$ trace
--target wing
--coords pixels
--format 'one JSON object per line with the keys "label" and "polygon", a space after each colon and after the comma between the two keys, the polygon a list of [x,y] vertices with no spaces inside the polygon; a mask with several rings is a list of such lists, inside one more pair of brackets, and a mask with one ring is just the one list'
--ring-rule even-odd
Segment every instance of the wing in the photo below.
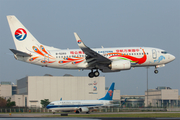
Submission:
{"label": "wing", "polygon": [[78,44],[78,45],[86,55],[86,60],[88,64],[89,67],[92,68],[107,69],[109,69],[108,66],[111,62],[111,60],[107,58],[102,55],[99,54],[85,45],[77,34],[77,33],[74,32],[75,37]]}

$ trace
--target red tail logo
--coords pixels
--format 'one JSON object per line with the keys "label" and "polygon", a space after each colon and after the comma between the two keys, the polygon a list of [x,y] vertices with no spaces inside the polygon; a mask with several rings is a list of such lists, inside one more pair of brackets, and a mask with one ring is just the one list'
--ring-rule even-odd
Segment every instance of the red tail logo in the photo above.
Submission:
{"label": "red tail logo", "polygon": [[113,92],[114,91],[110,90],[108,91],[108,92],[111,97]]}

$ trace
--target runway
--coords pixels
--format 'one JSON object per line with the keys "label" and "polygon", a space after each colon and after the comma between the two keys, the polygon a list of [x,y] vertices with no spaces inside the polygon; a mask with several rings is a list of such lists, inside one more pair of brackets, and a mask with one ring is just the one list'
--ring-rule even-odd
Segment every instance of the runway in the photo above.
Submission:
{"label": "runway", "polygon": [[[83,114],[79,114],[71,113],[67,115],[74,115],[75,117],[64,116],[60,116],[60,113],[53,114],[51,113],[14,113],[10,114],[8,113],[4,113],[0,114],[0,120],[15,120],[15,118],[26,120],[26,119],[29,120],[34,120],[35,118],[39,120],[44,119],[48,120],[53,119],[70,120],[80,120],[78,119],[83,120],[119,120],[117,119],[124,120],[172,120],[172,119],[176,120],[180,120],[180,118],[143,118],[139,117],[135,118],[121,117],[77,117],[81,115],[87,116],[85,115],[89,116],[90,115],[102,115],[107,114],[105,115],[110,114],[108,115],[115,114],[149,114],[154,113],[158,114],[159,113],[159,114],[176,113],[180,114],[180,112],[113,112],[111,113],[97,113]],[[50,115],[58,115],[56,116],[50,117],[52,116]],[[46,116],[51,116],[47,118]]]}

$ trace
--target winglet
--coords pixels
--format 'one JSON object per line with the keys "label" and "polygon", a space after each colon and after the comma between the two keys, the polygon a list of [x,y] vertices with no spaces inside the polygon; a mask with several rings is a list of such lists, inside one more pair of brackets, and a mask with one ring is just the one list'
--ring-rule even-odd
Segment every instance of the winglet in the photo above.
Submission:
{"label": "winglet", "polygon": [[112,100],[113,96],[114,89],[115,83],[113,82],[110,87],[105,96],[104,97],[99,99],[100,100]]}
{"label": "winglet", "polygon": [[82,48],[86,48],[88,46],[85,45],[77,34],[78,33],[74,32],[75,37],[79,47]]}

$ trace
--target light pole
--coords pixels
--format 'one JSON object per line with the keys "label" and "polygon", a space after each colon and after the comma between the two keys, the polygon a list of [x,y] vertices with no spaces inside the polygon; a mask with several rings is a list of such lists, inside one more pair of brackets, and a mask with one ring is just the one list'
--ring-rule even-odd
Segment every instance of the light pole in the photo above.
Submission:
{"label": "light pole", "polygon": [[150,67],[147,67],[147,108],[148,106],[148,68]]}
{"label": "light pole", "polygon": [[136,87],[136,95],[138,95],[138,87]]}

